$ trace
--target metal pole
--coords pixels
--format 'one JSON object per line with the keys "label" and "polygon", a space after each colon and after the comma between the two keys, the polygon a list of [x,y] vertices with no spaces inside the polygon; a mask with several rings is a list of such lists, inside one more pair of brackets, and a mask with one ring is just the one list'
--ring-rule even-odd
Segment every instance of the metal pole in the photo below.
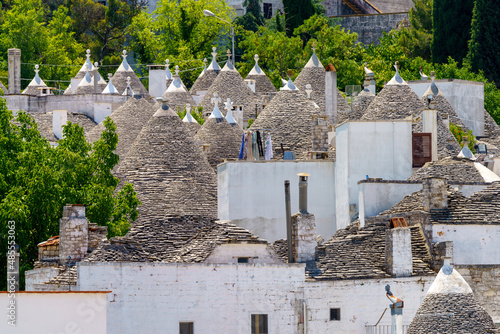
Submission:
{"label": "metal pole", "polygon": [[234,32],[233,26],[230,23],[230,28],[232,39],[232,47],[233,61],[233,65],[235,68],[235,60],[236,56],[235,51]]}
{"label": "metal pole", "polygon": [[290,188],[290,183],[289,179],[284,181],[285,191],[285,195],[286,213],[287,235],[288,257],[288,263],[294,263],[293,252],[292,229],[291,214]]}

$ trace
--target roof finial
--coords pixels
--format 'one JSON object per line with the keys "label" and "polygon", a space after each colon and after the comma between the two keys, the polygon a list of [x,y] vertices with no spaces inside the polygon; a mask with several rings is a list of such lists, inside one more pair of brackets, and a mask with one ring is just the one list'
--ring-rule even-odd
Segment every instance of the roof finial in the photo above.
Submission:
{"label": "roof finial", "polygon": [[131,81],[131,77],[129,75],[126,80],[127,80],[127,84],[130,85]]}
{"label": "roof finial", "polygon": [[127,51],[125,50],[123,50],[122,53],[123,54],[122,57],[125,58],[127,57]]}
{"label": "roof finial", "polygon": [[432,81],[433,83],[436,78],[435,71],[431,71],[430,73],[430,77]]}
{"label": "roof finial", "polygon": [[91,53],[90,49],[87,49],[86,51],[86,55],[87,59],[89,59],[91,54]]}
{"label": "roof finial", "polygon": [[226,53],[228,58],[228,62],[231,58],[231,52],[229,48]]}
{"label": "roof finial", "polygon": [[205,67],[206,67],[207,62],[207,58],[204,58],[203,62]]}
{"label": "roof finial", "polygon": [[423,72],[422,66],[420,66],[419,69],[419,73],[421,77],[421,80],[428,80],[428,76]]}
{"label": "roof finial", "polygon": [[211,100],[211,101],[215,106],[218,110],[218,105],[221,101],[222,100],[218,97],[218,93],[216,92],[214,92],[214,96]]}
{"label": "roof finial", "polygon": [[179,76],[179,67],[177,64],[175,67],[175,75],[178,76]]}
{"label": "roof finial", "polygon": [[225,108],[229,113],[231,111],[233,107],[233,103],[230,98],[227,98],[226,102],[224,102]]}
{"label": "roof finial", "polygon": [[185,106],[186,110],[186,114],[191,114],[191,107],[190,103],[187,103]]}
{"label": "roof finial", "polygon": [[213,52],[211,53],[213,58],[215,59],[217,55],[216,48],[217,47],[212,47]]}
{"label": "roof finial", "polygon": [[316,47],[316,42],[313,42],[312,47],[313,53],[315,53]]}
{"label": "roof finial", "polygon": [[35,72],[38,73],[39,71],[39,66],[37,63],[35,66]]}
{"label": "roof finial", "polygon": [[108,73],[108,78],[110,81],[113,75],[112,73]]}
{"label": "roof finial", "polygon": [[311,99],[312,87],[310,84],[306,84],[305,89],[306,87],[305,91],[307,95],[307,98],[310,99]]}
{"label": "roof finial", "polygon": [[165,61],[167,69],[168,68],[169,68],[170,65],[169,60],[170,59],[166,59]]}
{"label": "roof finial", "polygon": [[258,54],[255,54],[254,57],[255,62],[257,65],[259,58]]}
{"label": "roof finial", "polygon": [[98,69],[98,64],[99,66],[98,62],[95,62],[94,65],[95,69]]}
{"label": "roof finial", "polygon": [[395,62],[394,69],[395,67],[397,74],[399,71],[400,66],[398,61],[395,61]]}

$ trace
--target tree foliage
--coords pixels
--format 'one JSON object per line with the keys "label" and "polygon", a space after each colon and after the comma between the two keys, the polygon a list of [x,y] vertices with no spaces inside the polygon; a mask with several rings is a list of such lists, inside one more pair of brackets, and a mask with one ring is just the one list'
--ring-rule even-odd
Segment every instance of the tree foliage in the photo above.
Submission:
{"label": "tree foliage", "polygon": [[470,35],[470,31],[473,9],[475,0],[434,0],[433,5],[432,17],[433,21],[432,56],[433,63],[445,63],[450,56],[460,64],[467,54],[467,46]]}
{"label": "tree foliage", "polygon": [[[37,244],[59,233],[59,220],[62,215],[63,206],[67,204],[83,204],[86,208],[86,215],[89,221],[108,227],[108,236],[122,235],[127,232],[130,222],[137,218],[139,202],[132,186],[127,184],[117,191],[118,179],[111,174],[111,170],[118,162],[118,156],[114,153],[118,140],[116,127],[109,117],[104,121],[105,128],[100,139],[92,145],[86,141],[82,127],[68,122],[63,131],[64,135],[56,147],[52,147],[47,140],[41,137],[33,118],[24,112],[19,112],[15,118],[2,99],[0,103],[0,244],[7,245],[7,221],[15,221],[16,242],[20,247],[20,258],[22,277],[25,270],[30,270],[38,255]],[[0,267],[0,275],[6,276],[5,260]],[[0,247],[0,257],[5,259],[6,249]],[[5,289],[5,281],[1,281],[0,289]]]}
{"label": "tree foliage", "polygon": [[472,70],[476,72],[483,71],[485,76],[490,80],[496,82],[497,86],[500,86],[500,46],[498,42],[500,39],[500,32],[497,25],[500,21],[500,14],[498,10],[498,4],[496,1],[480,0],[476,0],[473,16],[471,32],[471,38],[469,42],[468,61]]}
{"label": "tree foliage", "polygon": [[283,0],[284,11],[286,19],[285,24],[287,36],[290,37],[294,34],[295,29],[303,24],[303,22],[312,16],[316,13],[316,9],[314,4],[312,0]]}

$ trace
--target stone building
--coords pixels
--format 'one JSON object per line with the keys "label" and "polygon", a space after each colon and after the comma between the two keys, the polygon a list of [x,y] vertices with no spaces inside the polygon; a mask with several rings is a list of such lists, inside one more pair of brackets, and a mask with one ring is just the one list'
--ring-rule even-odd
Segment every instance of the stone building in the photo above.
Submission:
{"label": "stone building", "polygon": [[[128,94],[124,94],[128,84],[134,93],[140,93],[144,98],[149,99],[150,97],[149,93],[128,63],[127,60],[127,52],[124,50],[122,55],[123,59],[119,67],[111,79],[113,85],[117,90],[121,94],[126,95]],[[130,77],[130,85],[128,82]]]}
{"label": "stone building", "polygon": [[208,68],[204,68],[197,79],[194,83],[189,92],[193,97],[198,105],[206,94],[210,87],[213,83],[218,75],[221,69],[217,62],[216,58],[217,56],[216,47],[213,47],[212,60]]}
{"label": "stone building", "polygon": [[[241,113],[243,116],[243,127],[245,128],[249,119],[255,119],[256,116],[258,100],[255,94],[248,86],[233,65],[230,57],[230,53],[228,53],[228,60],[223,68],[210,86],[207,92],[198,105],[203,107],[203,112],[206,118],[214,107],[212,100],[214,93],[218,94],[219,98],[225,101],[229,98],[233,103],[235,112]],[[204,75],[208,74],[208,68],[207,71]]]}
{"label": "stone building", "polygon": [[35,65],[35,76],[22,93],[22,94],[40,96],[50,95],[51,93],[49,88],[41,78],[40,79],[39,72],[39,65]]}
{"label": "stone building", "polygon": [[[222,114],[218,106],[220,99],[217,94],[214,94],[213,101],[213,110],[209,117],[205,121],[194,137],[194,140],[201,144],[205,147],[204,152],[210,165],[216,170],[218,164],[222,162],[225,159],[234,159],[238,158],[241,142],[241,134],[238,134],[228,122]],[[224,69],[218,77],[219,79],[224,73]],[[239,126],[235,127],[239,130]]]}
{"label": "stone building", "polygon": [[272,83],[263,70],[259,67],[258,62],[258,55],[253,56],[255,60],[255,64],[244,80],[252,87],[253,92],[265,99],[268,99],[265,101],[270,101],[277,90]]}
{"label": "stone building", "polygon": [[173,78],[173,80],[163,95],[163,100],[167,103],[169,107],[176,112],[183,110],[187,104],[194,106],[195,102],[194,100],[185,87],[181,79],[180,79],[178,66],[176,66],[175,75]]}
{"label": "stone building", "polygon": [[201,126],[196,119],[194,119],[191,113],[191,105],[187,104],[186,107],[186,114],[182,120],[186,125],[192,136],[194,136],[200,128]]}

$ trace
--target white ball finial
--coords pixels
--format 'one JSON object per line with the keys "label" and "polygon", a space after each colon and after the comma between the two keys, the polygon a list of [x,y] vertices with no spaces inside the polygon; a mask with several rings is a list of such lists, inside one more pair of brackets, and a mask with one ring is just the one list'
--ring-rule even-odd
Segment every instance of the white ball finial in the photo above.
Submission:
{"label": "white ball finial", "polygon": [[108,73],[108,78],[111,79],[113,75],[112,73]]}
{"label": "white ball finial", "polygon": [[175,75],[178,76],[179,74],[179,67],[177,64],[175,67]]}
{"label": "white ball finial", "polygon": [[87,58],[90,57],[90,51],[91,53],[90,49],[87,49],[86,52],[86,56]]}
{"label": "white ball finial", "polygon": [[39,70],[39,66],[37,63],[35,66],[35,72],[38,72]]}
{"label": "white ball finial", "polygon": [[129,75],[126,80],[127,80],[127,84],[130,84],[131,82],[131,78]]}

